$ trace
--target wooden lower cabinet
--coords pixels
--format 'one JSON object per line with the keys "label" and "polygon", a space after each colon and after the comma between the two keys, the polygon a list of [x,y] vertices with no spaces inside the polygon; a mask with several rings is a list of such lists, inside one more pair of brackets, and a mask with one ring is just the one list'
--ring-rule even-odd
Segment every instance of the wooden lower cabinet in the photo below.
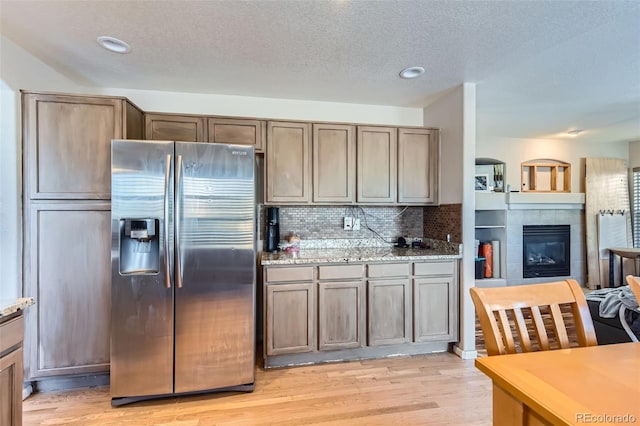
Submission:
{"label": "wooden lower cabinet", "polygon": [[401,354],[413,354],[446,351],[449,343],[457,340],[457,293],[458,289],[457,260],[402,261],[396,258],[387,262],[380,261],[369,263],[327,263],[265,266],[263,271],[265,299],[265,367],[283,366],[340,360],[371,358]]}
{"label": "wooden lower cabinet", "polygon": [[318,329],[319,333],[318,350],[346,349],[364,346],[365,342],[365,318],[363,286],[362,280],[357,282],[319,282],[318,287]]}
{"label": "wooden lower cabinet", "polygon": [[443,340],[452,341],[457,337],[457,307],[454,282],[453,276],[445,276],[441,277],[417,278],[413,279],[414,342],[439,341]]}
{"label": "wooden lower cabinet", "polygon": [[412,310],[411,283],[408,278],[404,279],[381,280],[368,282],[368,344],[372,346],[412,342]]}
{"label": "wooden lower cabinet", "polygon": [[23,352],[22,345],[24,329],[24,323],[22,315],[14,318],[0,324],[0,425],[5,426],[17,426],[22,425],[22,395],[23,373]]}
{"label": "wooden lower cabinet", "polygon": [[266,328],[265,345],[265,351],[267,355],[273,355],[297,353],[314,351],[316,347],[315,340],[315,296],[313,283],[290,283],[286,284],[266,284],[266,315],[265,324]]}
{"label": "wooden lower cabinet", "polygon": [[27,237],[29,252],[24,255],[30,264],[25,269],[25,294],[37,296],[37,304],[26,312],[25,358],[27,363],[27,379],[31,380],[44,377],[105,372],[109,372],[110,350],[111,262],[111,222],[109,202],[79,202],[73,203],[31,202],[29,210]]}

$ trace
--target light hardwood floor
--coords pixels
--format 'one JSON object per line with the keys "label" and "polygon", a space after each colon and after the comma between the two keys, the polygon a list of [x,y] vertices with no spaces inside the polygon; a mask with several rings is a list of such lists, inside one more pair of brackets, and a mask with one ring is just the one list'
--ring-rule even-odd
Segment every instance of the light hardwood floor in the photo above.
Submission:
{"label": "light hardwood floor", "polygon": [[24,401],[24,425],[153,425],[176,426],[231,425],[491,425],[492,382],[474,367],[473,360],[463,360],[449,353],[431,355],[342,363],[269,370],[257,369],[256,386],[253,393],[225,393],[171,398],[137,403],[117,408],[111,408],[108,387],[34,394]]}

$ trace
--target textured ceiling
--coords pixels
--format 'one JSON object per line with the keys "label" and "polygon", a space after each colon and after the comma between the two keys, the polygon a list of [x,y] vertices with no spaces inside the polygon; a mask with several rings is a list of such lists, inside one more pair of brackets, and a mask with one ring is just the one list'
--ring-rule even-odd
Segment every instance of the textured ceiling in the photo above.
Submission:
{"label": "textured ceiling", "polygon": [[[640,1],[344,1],[14,1],[0,0],[0,32],[80,85],[238,95],[416,107],[428,104],[438,94],[464,82],[477,82],[478,140],[502,137],[549,138],[573,128],[587,129],[581,139],[599,141],[640,140]],[[117,55],[99,48],[94,39],[101,35],[115,36],[130,43],[133,50],[129,55]],[[397,72],[413,64],[425,67],[427,75],[415,80],[401,80]]]}

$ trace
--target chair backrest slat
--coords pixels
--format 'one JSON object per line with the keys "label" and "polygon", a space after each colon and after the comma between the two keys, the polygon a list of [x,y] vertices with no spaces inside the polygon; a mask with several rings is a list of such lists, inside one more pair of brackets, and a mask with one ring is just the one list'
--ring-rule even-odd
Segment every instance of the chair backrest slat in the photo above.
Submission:
{"label": "chair backrest slat", "polygon": [[515,343],[508,318],[505,310],[499,310],[498,315],[500,330],[503,338],[503,342],[506,348],[507,353],[516,353]]}
{"label": "chair backrest slat", "polygon": [[632,276],[633,275],[628,275],[627,277],[626,275],[626,280],[634,295],[640,306],[640,277]]}
{"label": "chair backrest slat", "polygon": [[563,318],[562,313],[558,304],[551,304],[550,306],[551,316],[553,323],[554,332],[557,339],[561,348],[566,349],[570,346],[566,328]]}
{"label": "chair backrest slat", "polygon": [[[577,344],[581,346],[597,345],[593,324],[583,291],[575,280],[569,279],[562,281],[547,283],[497,288],[471,288],[471,294],[482,329],[488,355],[496,355],[517,352],[518,346],[523,353],[534,350],[529,328],[533,328],[538,348],[542,350],[549,350],[551,346],[546,324],[552,325],[553,334],[560,348],[567,348],[571,345],[564,315],[572,315],[576,330]],[[516,343],[512,330],[512,323],[516,331],[518,342]],[[569,311],[563,313],[562,307],[571,306]],[[529,310],[531,315],[525,315]]]}
{"label": "chair backrest slat", "polygon": [[524,317],[520,308],[513,309],[516,328],[517,330],[521,348],[523,352],[532,352],[532,347],[526,323]]}
{"label": "chair backrest slat", "polygon": [[531,308],[537,339],[541,350],[549,350],[550,348],[548,337],[542,315],[538,306],[532,306]]}

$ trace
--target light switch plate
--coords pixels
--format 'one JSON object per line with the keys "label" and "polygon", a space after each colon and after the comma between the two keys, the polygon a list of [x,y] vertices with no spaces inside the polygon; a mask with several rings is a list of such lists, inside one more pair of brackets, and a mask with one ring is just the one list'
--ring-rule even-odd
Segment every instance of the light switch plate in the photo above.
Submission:
{"label": "light switch plate", "polygon": [[359,218],[354,218],[353,223],[353,230],[360,230],[361,228],[361,223]]}

